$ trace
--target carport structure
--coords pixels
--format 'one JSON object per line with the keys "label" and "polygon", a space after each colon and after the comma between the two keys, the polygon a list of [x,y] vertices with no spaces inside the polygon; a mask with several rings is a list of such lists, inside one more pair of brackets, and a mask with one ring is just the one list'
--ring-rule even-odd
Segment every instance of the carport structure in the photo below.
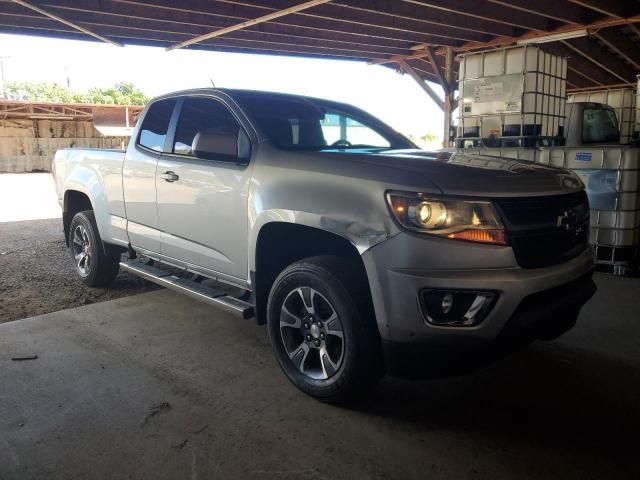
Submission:
{"label": "carport structure", "polygon": [[[241,53],[272,54],[364,61],[396,68],[412,76],[445,113],[446,126],[455,105],[454,91],[457,80],[456,54],[523,43],[544,43],[549,52],[569,56],[568,91],[630,87],[640,71],[640,0],[450,0],[184,0],[180,2],[169,0],[0,0],[0,32],[102,41],[118,45],[131,44],[163,47],[168,49],[189,48]],[[425,81],[440,83],[445,93],[444,102]]]}

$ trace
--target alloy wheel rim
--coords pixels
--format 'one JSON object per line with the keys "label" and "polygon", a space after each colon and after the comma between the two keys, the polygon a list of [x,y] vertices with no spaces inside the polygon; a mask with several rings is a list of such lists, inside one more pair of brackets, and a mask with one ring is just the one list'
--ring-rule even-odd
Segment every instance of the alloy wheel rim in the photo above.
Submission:
{"label": "alloy wheel rim", "polygon": [[295,367],[304,375],[315,380],[325,380],[333,376],[341,367],[344,357],[345,343],[343,326],[338,314],[330,301],[316,290],[310,287],[301,287],[293,290],[286,297],[281,307],[280,320],[280,333],[282,344],[289,358]]}
{"label": "alloy wheel rim", "polygon": [[91,266],[91,245],[88,233],[85,227],[79,224],[74,230],[72,239],[73,253],[77,268],[82,276],[86,276],[88,273]]}

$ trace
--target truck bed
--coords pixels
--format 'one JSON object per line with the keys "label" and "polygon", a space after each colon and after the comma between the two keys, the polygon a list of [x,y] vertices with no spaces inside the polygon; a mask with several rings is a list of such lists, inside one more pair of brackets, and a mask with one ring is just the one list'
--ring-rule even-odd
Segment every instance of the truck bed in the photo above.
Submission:
{"label": "truck bed", "polygon": [[64,192],[69,190],[83,193],[91,200],[93,209],[96,214],[96,220],[103,240],[116,243],[126,242],[126,233],[124,196],[122,178],[125,151],[118,149],[99,149],[69,148],[56,151],[52,167],[59,203],[64,208]]}

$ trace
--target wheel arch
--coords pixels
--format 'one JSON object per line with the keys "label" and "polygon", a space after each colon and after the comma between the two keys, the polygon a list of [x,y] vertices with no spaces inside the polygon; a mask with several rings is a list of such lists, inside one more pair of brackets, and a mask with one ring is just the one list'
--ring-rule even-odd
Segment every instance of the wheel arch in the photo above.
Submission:
{"label": "wheel arch", "polygon": [[94,210],[93,204],[87,194],[78,190],[69,189],[65,191],[63,202],[63,210],[62,214],[63,218],[63,226],[66,245],[69,246],[69,230],[72,219],[78,213],[85,210]]}
{"label": "wheel arch", "polygon": [[[70,236],[70,227],[72,220],[77,213],[87,210],[96,211],[90,196],[86,193],[80,190],[72,189],[65,190],[63,201],[63,210],[62,214],[63,220],[63,227],[66,245],[69,246]],[[102,240],[102,247],[105,254],[110,255],[119,255],[127,250],[123,247],[106,243]],[[102,239],[102,232],[100,232],[100,227],[97,223],[96,226]]]}
{"label": "wheel arch", "polygon": [[360,254],[355,245],[346,238],[334,233],[314,227],[286,222],[271,222],[262,226],[257,236],[255,252],[255,270],[250,271],[254,299],[256,310],[256,318],[259,324],[266,324],[266,308],[270,290],[277,276],[289,265],[304,258],[322,255],[332,255],[338,257],[347,263],[358,281],[362,283],[367,296],[367,301],[373,311],[371,296],[366,270]]}

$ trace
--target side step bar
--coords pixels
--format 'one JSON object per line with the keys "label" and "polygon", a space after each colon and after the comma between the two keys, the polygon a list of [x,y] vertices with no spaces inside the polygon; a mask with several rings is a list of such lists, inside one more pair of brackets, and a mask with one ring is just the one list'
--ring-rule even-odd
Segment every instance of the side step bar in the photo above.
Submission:
{"label": "side step bar", "polygon": [[211,288],[190,280],[178,277],[170,273],[146,264],[138,260],[133,260],[120,261],[120,267],[126,271],[146,279],[161,286],[174,290],[187,295],[195,299],[203,301],[212,305],[218,306],[232,313],[238,314],[245,319],[251,319],[254,315],[254,309],[253,305],[237,298],[230,296],[224,291]]}

